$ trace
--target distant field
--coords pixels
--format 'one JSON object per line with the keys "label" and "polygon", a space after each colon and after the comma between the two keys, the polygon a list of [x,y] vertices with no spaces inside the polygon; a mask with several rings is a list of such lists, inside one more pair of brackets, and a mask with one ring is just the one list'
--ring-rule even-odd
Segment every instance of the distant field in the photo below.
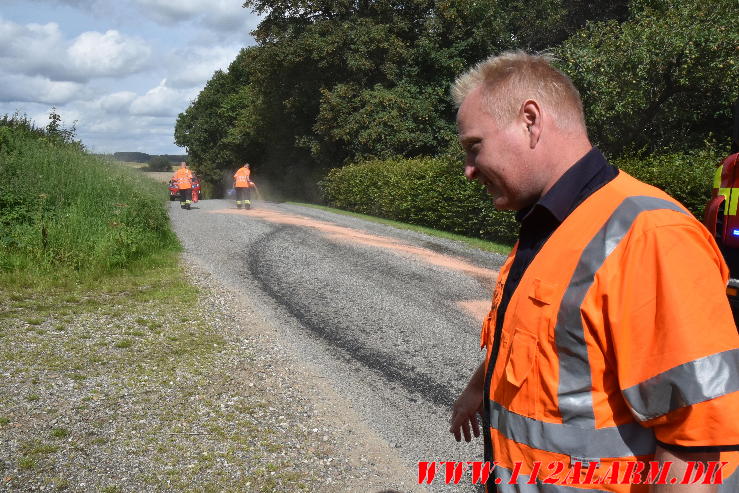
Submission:
{"label": "distant field", "polygon": [[147,165],[146,163],[130,162],[117,161],[113,161],[113,163],[123,166],[128,168],[137,169],[141,171],[148,177],[156,181],[164,183],[168,182],[173,173],[172,171],[158,172],[153,172],[145,171]]}
{"label": "distant field", "polygon": [[155,180],[160,182],[167,183],[173,174],[173,172],[144,172],[145,175]]}
{"label": "distant field", "polygon": [[130,168],[139,169],[145,168],[147,166],[146,163],[132,162],[128,162],[112,160],[111,162],[120,165]]}

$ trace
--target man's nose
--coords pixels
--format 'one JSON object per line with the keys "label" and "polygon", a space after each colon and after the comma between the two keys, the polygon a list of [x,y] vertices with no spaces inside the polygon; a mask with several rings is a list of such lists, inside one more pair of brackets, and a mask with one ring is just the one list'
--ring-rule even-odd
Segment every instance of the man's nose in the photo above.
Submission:
{"label": "man's nose", "polygon": [[476,167],[470,164],[465,164],[464,172],[464,176],[470,181],[473,181],[476,177],[477,171]]}

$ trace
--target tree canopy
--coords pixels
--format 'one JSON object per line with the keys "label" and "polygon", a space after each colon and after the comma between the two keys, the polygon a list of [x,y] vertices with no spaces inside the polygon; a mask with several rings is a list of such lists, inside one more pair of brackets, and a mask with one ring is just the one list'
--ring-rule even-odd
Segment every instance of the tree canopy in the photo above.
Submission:
{"label": "tree canopy", "polygon": [[545,50],[557,55],[561,67],[581,89],[593,140],[608,152],[619,153],[627,149],[692,148],[708,138],[721,139],[730,134],[729,102],[737,97],[736,31],[737,15],[732,0],[718,0],[709,4],[696,0],[640,0],[624,1],[546,0],[534,3],[515,0],[249,0],[243,6],[264,15],[254,34],[257,44],[242,50],[226,71],[217,71],[194,102],[177,118],[175,143],[186,148],[199,175],[213,182],[245,160],[251,162],[257,175],[289,195],[315,199],[313,183],[331,168],[369,158],[434,156],[456,148],[455,111],[449,95],[449,85],[464,69],[494,53],[512,49]]}

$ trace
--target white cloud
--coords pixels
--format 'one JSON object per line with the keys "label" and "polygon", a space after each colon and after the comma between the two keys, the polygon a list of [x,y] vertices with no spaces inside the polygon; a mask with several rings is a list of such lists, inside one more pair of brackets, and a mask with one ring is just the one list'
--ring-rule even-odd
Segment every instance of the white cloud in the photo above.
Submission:
{"label": "white cloud", "polygon": [[94,143],[89,147],[96,152],[138,151],[153,154],[183,154],[184,150],[174,145],[173,129],[174,119],[170,117],[128,116],[115,119],[101,117],[91,122],[78,132],[84,143]]}
{"label": "white cloud", "polygon": [[102,97],[99,101],[99,107],[108,113],[119,114],[128,113],[131,104],[136,98],[136,93],[129,91],[120,91]]}
{"label": "white cloud", "polygon": [[103,34],[96,32],[86,32],[77,37],[67,51],[70,61],[75,69],[74,73],[81,74],[88,78],[125,75],[138,72],[145,67],[151,54],[150,48],[142,40],[124,37],[116,30],[108,30]]}
{"label": "white cloud", "polygon": [[242,7],[243,0],[181,0],[177,1],[165,0],[134,0],[154,21],[167,25],[171,25],[182,22],[199,20],[207,27],[214,30],[231,31],[242,30],[246,32],[253,30],[258,22],[258,17],[249,10]]}
{"label": "white cloud", "polygon": [[169,25],[196,17],[207,5],[197,0],[182,0],[175,2],[167,0],[135,0],[136,3],[156,21],[165,25]]}
{"label": "white cloud", "polygon": [[89,122],[84,128],[88,132],[102,134],[112,134],[118,132],[127,132],[128,120],[119,119],[101,118]]}
{"label": "white cloud", "polygon": [[62,5],[66,5],[74,7],[85,7],[85,8],[93,6],[101,2],[99,0],[44,0],[49,3],[54,3]]}
{"label": "white cloud", "polygon": [[74,100],[89,96],[88,92],[83,85],[75,82],[55,81],[39,76],[30,77],[22,75],[0,73],[3,82],[0,86],[0,101],[13,102],[37,102],[58,105],[64,104]]}
{"label": "white cloud", "polygon": [[30,24],[23,26],[10,22],[0,20],[0,68],[16,73],[21,73],[29,75],[42,75],[56,79],[55,75],[65,70],[62,58],[63,51],[60,47],[64,41],[59,27],[56,23],[40,24]]}
{"label": "white cloud", "polygon": [[142,96],[135,99],[131,104],[130,108],[131,114],[160,117],[167,116],[175,116],[185,109],[187,105],[187,93],[168,87],[165,79],[156,87],[149,90]]}
{"label": "white cloud", "polygon": [[[73,9],[78,9],[86,13],[98,16],[112,15],[119,14],[121,6],[125,7],[126,0],[115,2],[108,0],[15,0],[28,2],[43,3],[63,8],[67,7]],[[8,2],[14,0],[2,0]]]}
{"label": "white cloud", "polygon": [[242,7],[243,1],[223,0],[215,0],[208,3],[209,7],[204,17],[205,24],[212,29],[217,30],[225,30],[236,31],[241,30],[246,33],[255,29],[259,21],[259,17],[248,9]]}
{"label": "white cloud", "polygon": [[106,152],[138,150],[152,154],[184,152],[173,144],[173,130],[177,115],[184,111],[217,69],[226,69],[243,46],[254,42],[248,34],[260,20],[241,6],[244,0],[123,0],[116,2],[106,0],[0,0],[0,113],[29,112],[41,127],[47,125],[49,108],[54,104],[67,127],[77,120],[77,135],[88,148]]}
{"label": "white cloud", "polygon": [[172,87],[180,88],[203,87],[217,69],[226,70],[239,52],[240,46],[214,46],[212,47],[198,47],[190,49],[178,50],[170,57],[168,83]]}
{"label": "white cloud", "polygon": [[151,49],[143,40],[124,36],[114,30],[109,30],[104,33],[92,31],[84,32],[72,41],[65,40],[57,23],[21,25],[0,20],[0,70],[34,76],[43,76],[53,80],[82,82],[97,77],[108,77],[128,75],[142,70],[146,65],[151,55]]}

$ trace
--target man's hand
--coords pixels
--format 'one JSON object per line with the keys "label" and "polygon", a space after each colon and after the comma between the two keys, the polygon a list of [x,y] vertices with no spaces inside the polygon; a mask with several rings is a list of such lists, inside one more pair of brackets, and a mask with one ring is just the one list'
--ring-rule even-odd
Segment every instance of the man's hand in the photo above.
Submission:
{"label": "man's hand", "polygon": [[472,376],[467,386],[460,396],[453,405],[449,431],[454,434],[456,441],[460,441],[463,434],[466,442],[470,441],[472,437],[471,432],[477,438],[480,434],[480,428],[477,415],[481,412],[483,401],[484,361]]}

